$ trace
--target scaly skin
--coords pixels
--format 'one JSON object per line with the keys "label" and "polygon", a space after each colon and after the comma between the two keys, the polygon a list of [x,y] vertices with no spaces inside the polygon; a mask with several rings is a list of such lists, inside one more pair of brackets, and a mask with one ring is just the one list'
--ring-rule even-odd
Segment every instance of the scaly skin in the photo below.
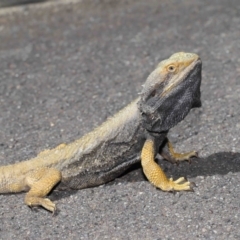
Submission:
{"label": "scaly skin", "polygon": [[166,137],[169,130],[184,118],[193,107],[200,107],[201,60],[196,54],[180,52],[172,55],[169,59],[163,60],[150,75],[145,83],[140,97],[135,100],[97,128],[74,142],[67,144],[61,144],[52,150],[44,150],[32,159],[10,165],[0,167],[0,193],[27,191],[24,202],[29,206],[40,206],[54,213],[56,205],[46,197],[57,183],[60,189],[78,189],[95,186],[111,181],[129,168],[134,163],[141,161],[144,173],[150,182],[157,187],[165,191],[175,191],[191,190],[191,184],[182,177],[175,181],[168,178],[154,159],[158,151],[168,160],[172,162],[187,160],[197,155],[195,151],[184,154],[179,154],[174,151],[172,146]]}
{"label": "scaly skin", "polygon": [[[151,139],[147,139],[144,144],[141,155],[141,164],[143,168],[143,171],[148,180],[155,186],[160,189],[164,191],[174,191],[192,190],[192,184],[189,182],[184,179],[186,178],[181,177],[178,179],[174,181],[171,177],[169,180],[163,171],[158,164],[154,161],[155,157],[155,153],[154,148],[155,150],[154,141]],[[196,152],[192,152],[183,154],[179,153],[177,153],[177,155],[181,155],[185,157],[181,159],[183,160],[187,160],[191,157],[197,156]]]}

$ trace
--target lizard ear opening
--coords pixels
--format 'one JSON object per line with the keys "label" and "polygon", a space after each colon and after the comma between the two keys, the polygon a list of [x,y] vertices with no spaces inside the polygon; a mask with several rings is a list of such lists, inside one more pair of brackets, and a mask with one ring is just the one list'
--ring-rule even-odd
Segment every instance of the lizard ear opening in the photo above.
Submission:
{"label": "lizard ear opening", "polygon": [[156,94],[156,89],[154,89],[151,94],[150,97],[154,97]]}

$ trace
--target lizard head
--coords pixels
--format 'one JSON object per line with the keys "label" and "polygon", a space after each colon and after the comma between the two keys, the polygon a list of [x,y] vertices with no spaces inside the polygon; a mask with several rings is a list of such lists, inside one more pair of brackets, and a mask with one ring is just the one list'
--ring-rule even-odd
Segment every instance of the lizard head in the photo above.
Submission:
{"label": "lizard head", "polygon": [[201,72],[202,63],[198,55],[193,53],[188,53],[180,52],[172,55],[170,58],[160,62],[156,69],[150,74],[143,87],[140,100],[138,104],[142,117],[144,128],[153,133],[159,133],[167,131],[185,118],[188,113],[192,108],[201,106],[200,94]]}

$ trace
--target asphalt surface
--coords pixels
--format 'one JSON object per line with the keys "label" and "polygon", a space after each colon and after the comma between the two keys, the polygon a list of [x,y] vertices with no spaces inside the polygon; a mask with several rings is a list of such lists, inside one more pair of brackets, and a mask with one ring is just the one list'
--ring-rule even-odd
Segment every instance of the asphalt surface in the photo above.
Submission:
{"label": "asphalt surface", "polygon": [[160,60],[167,58],[174,52],[185,51],[198,53],[203,61],[202,100],[202,108],[192,110],[185,120],[171,130],[169,137],[179,151],[197,150],[200,157],[190,164],[186,163],[176,166],[165,161],[160,162],[168,176],[176,177],[183,176],[196,183],[195,192],[167,193],[157,190],[146,181],[139,166],[125,175],[106,185],[74,192],[63,192],[55,191],[49,196],[57,203],[58,211],[54,217],[44,209],[32,210],[24,205],[24,193],[12,195],[0,195],[0,239],[240,239],[240,91],[240,0],[183,0],[161,1],[157,0],[139,1],[76,1],[66,1],[50,2],[0,9],[0,164],[4,165],[33,157],[41,150],[53,147],[63,142],[69,142],[78,138],[98,125],[136,97],[144,81]]}

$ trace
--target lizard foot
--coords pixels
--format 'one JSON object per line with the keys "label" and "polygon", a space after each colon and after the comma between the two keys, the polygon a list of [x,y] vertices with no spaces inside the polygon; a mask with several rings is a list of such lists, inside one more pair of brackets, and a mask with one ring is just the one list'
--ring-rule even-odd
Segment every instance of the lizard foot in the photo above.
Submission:
{"label": "lizard foot", "polygon": [[175,163],[179,164],[179,162],[184,161],[189,161],[187,162],[191,163],[191,158],[194,157],[198,157],[198,153],[196,151],[192,151],[184,153],[179,153],[175,151],[171,142],[167,139],[167,144],[165,146],[162,150],[160,154],[161,154],[163,158],[171,162],[171,163]]}
{"label": "lizard foot", "polygon": [[195,151],[190,151],[192,152],[181,153],[177,153],[175,152],[173,156],[177,164],[178,163],[181,161],[185,161],[185,160],[189,162],[190,164],[191,162],[191,158],[194,157],[198,157],[198,153]]}
{"label": "lizard foot", "polygon": [[[155,187],[159,188],[164,191],[192,191],[193,184],[185,179],[184,177],[181,177],[174,181],[172,178],[168,178],[164,172],[161,168],[154,160],[154,141],[150,139],[144,143],[144,144],[141,155],[141,162],[143,170],[144,173],[147,178]],[[191,155],[195,153],[193,151]]]}
{"label": "lizard foot", "polygon": [[55,203],[53,203],[50,199],[46,198],[35,197],[31,197],[26,195],[25,200],[25,204],[32,208],[32,207],[41,206],[54,214],[55,210],[56,212],[56,207]]}
{"label": "lizard foot", "polygon": [[161,189],[164,191],[193,191],[193,186],[194,184],[188,181],[183,177],[181,177],[174,181],[172,178],[168,179],[168,181],[162,184]]}
{"label": "lizard foot", "polygon": [[27,185],[30,189],[27,193],[25,197],[25,201],[26,205],[31,206],[29,207],[41,206],[49,211],[54,213],[56,209],[56,207],[54,203],[46,197],[48,194],[53,188],[61,179],[61,173],[58,169],[51,168],[41,167],[43,168],[38,168],[29,173],[28,174],[25,179],[25,181]]}

